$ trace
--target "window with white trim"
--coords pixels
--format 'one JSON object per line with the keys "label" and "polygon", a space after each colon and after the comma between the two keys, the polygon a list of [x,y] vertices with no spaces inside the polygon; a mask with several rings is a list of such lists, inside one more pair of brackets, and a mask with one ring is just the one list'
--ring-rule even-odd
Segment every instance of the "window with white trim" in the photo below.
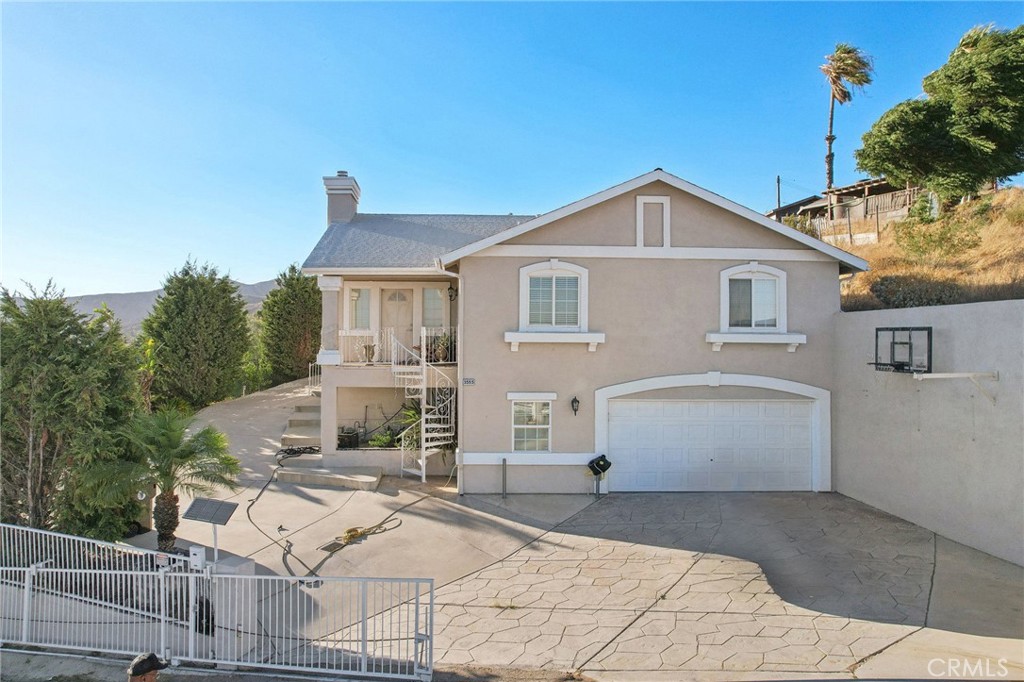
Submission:
{"label": "window with white trim", "polygon": [[786,273],[782,270],[754,262],[725,269],[721,274],[721,332],[776,332],[785,333],[787,329],[786,310]]}
{"label": "window with white trim", "polygon": [[551,452],[551,401],[527,401],[513,400],[512,405],[513,451],[518,452]]}
{"label": "window with white trim", "polygon": [[587,332],[587,304],[588,274],[586,268],[552,259],[548,261],[523,267],[520,271],[520,331]]}
{"label": "window with white trim", "polygon": [[348,306],[349,312],[348,329],[354,330],[361,329],[369,329],[371,325],[370,320],[370,306],[371,290],[368,288],[351,288],[346,291],[350,297]]}
{"label": "window with white trim", "polygon": [[445,307],[448,302],[447,289],[436,287],[423,287],[423,294],[422,326],[430,328],[442,327],[446,326],[445,313]]}

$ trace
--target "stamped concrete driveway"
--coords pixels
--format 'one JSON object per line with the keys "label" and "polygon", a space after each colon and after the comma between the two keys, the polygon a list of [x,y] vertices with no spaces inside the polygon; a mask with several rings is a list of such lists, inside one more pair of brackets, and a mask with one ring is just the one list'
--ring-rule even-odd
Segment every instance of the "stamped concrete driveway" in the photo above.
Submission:
{"label": "stamped concrete driveway", "polygon": [[[623,494],[606,496],[500,562],[437,590],[435,657],[438,665],[524,666],[580,671],[598,679],[710,678],[714,673],[734,680],[740,673],[853,677],[865,661],[874,661],[876,675],[890,676],[878,654],[889,651],[896,668],[907,663],[894,646],[923,631],[938,597],[942,613],[933,614],[954,637],[937,648],[983,655],[1006,659],[1010,678],[1024,678],[1021,634],[1022,572],[1016,567],[945,540],[917,526],[837,494]],[[920,670],[903,671],[903,677],[927,677],[922,658]],[[942,565],[942,597],[935,588]]]}

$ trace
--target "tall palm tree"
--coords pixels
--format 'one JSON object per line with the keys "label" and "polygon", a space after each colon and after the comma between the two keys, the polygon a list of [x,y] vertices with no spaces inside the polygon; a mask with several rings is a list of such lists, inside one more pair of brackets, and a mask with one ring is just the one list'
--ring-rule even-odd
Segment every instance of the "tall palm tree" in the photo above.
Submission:
{"label": "tall palm tree", "polygon": [[836,139],[833,133],[834,112],[837,101],[840,105],[850,102],[853,95],[849,86],[860,89],[872,82],[873,65],[871,57],[850,44],[838,43],[833,53],[825,57],[826,62],[819,68],[825,75],[830,87],[830,99],[827,137],[826,135],[827,153],[825,158],[826,166],[826,191],[833,187],[833,164],[834,160],[833,143]]}
{"label": "tall palm tree", "polygon": [[192,496],[209,493],[221,486],[237,490],[236,478],[241,469],[238,460],[229,454],[227,436],[210,425],[189,435],[195,420],[192,415],[173,409],[163,409],[155,413],[139,413],[128,428],[126,434],[133,446],[137,461],[96,464],[84,477],[94,493],[108,500],[124,499],[125,495],[155,487],[157,491],[154,508],[154,522],[158,535],[158,548],[163,551],[172,551],[175,541],[174,533],[179,523],[178,491]]}

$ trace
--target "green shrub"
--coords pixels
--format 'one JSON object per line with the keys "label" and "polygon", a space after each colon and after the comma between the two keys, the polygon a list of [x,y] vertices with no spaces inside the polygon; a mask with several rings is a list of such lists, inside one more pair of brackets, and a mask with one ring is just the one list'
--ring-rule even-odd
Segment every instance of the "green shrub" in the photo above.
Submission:
{"label": "green shrub", "polygon": [[973,221],[963,221],[951,215],[938,220],[926,222],[914,217],[909,217],[892,225],[894,238],[899,247],[910,256],[918,258],[936,257],[945,258],[959,255],[980,245],[981,240],[977,223]]}
{"label": "green shrub", "polygon": [[812,226],[810,216],[806,214],[802,215],[791,215],[783,216],[782,223],[803,233],[816,238],[820,237],[817,230]]}
{"label": "green shrub", "polygon": [[385,427],[383,430],[378,432],[369,438],[368,443],[371,447],[380,448],[389,448],[394,446],[395,440],[395,435],[389,427]]}
{"label": "green shrub", "polygon": [[870,284],[870,292],[888,308],[900,308],[954,304],[963,302],[967,299],[963,288],[954,280],[924,277],[917,275],[889,275],[880,277]]}

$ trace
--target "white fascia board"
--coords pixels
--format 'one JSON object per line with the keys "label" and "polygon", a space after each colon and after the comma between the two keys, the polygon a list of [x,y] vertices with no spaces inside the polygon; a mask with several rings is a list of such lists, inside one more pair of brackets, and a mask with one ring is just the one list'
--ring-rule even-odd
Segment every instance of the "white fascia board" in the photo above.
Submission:
{"label": "white fascia board", "polygon": [[655,181],[660,181],[792,239],[811,248],[826,254],[855,270],[864,271],[869,270],[867,261],[771,219],[712,192],[708,191],[660,169],[650,172],[501,232],[451,252],[441,258],[442,262],[446,265],[490,247],[526,233],[565,217]]}
{"label": "white fascia board", "polygon": [[391,268],[373,267],[333,267],[331,268],[303,268],[302,273],[308,275],[326,275],[349,276],[376,276],[384,278],[391,276],[435,276],[439,274],[434,267],[395,267]]}
{"label": "white fascia board", "polygon": [[716,260],[731,261],[740,260],[810,262],[834,262],[833,258],[816,250],[806,249],[772,249],[737,247],[649,247],[582,245],[495,245],[475,254],[481,257],[523,257],[568,259],[577,258],[621,258],[667,260]]}

